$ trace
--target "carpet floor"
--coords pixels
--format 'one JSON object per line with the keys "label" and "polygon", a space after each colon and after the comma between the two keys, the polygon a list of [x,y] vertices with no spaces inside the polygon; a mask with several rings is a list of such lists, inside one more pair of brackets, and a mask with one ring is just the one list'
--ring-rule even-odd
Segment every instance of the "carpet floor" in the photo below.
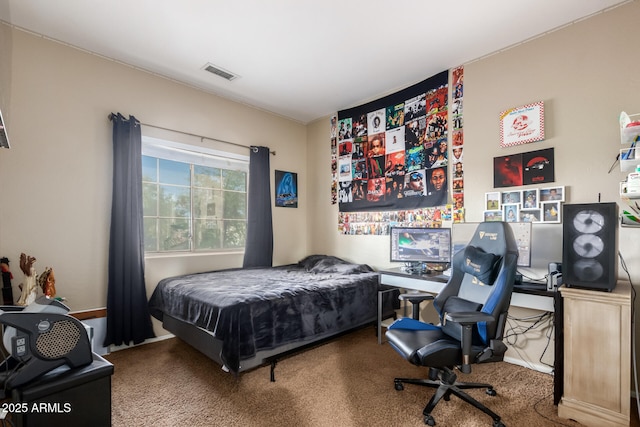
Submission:
{"label": "carpet floor", "polygon": [[[112,421],[114,426],[395,426],[424,426],[422,411],[435,390],[407,384],[402,392],[394,389],[393,377],[426,377],[427,369],[413,366],[400,357],[388,344],[379,345],[373,328],[367,327],[279,360],[275,370],[276,382],[270,382],[270,366],[265,366],[240,374],[238,378],[221,370],[220,366],[179,339],[173,338],[115,352],[105,357],[115,366],[112,382]],[[488,382],[495,386],[497,397],[488,396],[482,389],[468,391],[471,395],[499,414],[508,427],[565,426],[579,426],[576,422],[559,418],[552,398],[553,376],[504,362],[473,366],[472,374],[458,376],[459,380],[471,382]],[[452,395],[450,401],[440,401],[432,414],[438,426],[469,427],[492,426],[491,418]]]}

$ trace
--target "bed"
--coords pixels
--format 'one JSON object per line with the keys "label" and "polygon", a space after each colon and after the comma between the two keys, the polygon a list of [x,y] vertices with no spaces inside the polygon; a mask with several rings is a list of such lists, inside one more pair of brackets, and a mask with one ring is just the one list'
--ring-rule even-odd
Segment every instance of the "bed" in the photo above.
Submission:
{"label": "bed", "polygon": [[[377,319],[378,274],[366,264],[353,264],[336,257],[323,255],[311,255],[295,264],[266,268],[231,269],[186,275],[164,279],[159,282],[148,303],[151,315],[163,322],[163,327],[199,350],[231,372],[238,373],[266,363],[272,362],[272,381],[276,357],[302,347],[373,322]],[[392,302],[390,307],[385,303],[385,311],[394,310]]]}

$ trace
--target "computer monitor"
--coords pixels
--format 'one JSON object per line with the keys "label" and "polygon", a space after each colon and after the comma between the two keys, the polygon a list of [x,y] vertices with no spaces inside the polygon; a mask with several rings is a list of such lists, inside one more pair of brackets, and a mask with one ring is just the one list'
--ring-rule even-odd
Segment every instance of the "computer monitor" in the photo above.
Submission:
{"label": "computer monitor", "polygon": [[390,262],[402,262],[416,266],[421,265],[423,270],[427,271],[431,269],[438,270],[446,268],[451,261],[451,228],[392,227],[390,228]]}
{"label": "computer monitor", "polygon": [[[513,231],[518,248],[519,254],[517,265],[521,267],[531,267],[532,237],[532,223],[528,222],[510,222],[509,225]],[[477,223],[468,222],[466,223],[457,223],[453,224],[452,238],[454,254],[468,245],[479,224]]]}

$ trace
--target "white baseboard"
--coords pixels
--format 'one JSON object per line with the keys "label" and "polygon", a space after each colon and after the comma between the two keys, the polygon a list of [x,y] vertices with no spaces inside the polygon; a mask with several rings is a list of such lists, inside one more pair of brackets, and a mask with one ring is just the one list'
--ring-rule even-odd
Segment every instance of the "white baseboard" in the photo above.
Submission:
{"label": "white baseboard", "polygon": [[128,345],[124,344],[119,346],[111,345],[109,347],[109,352],[113,352],[122,350],[127,349],[138,346],[161,341],[175,337],[173,334],[166,334],[168,335],[163,335],[161,336],[148,339],[141,343],[132,345]]}
{"label": "white baseboard", "polygon": [[531,363],[520,359],[506,356],[503,361],[510,363],[531,369],[544,373],[551,374],[553,373],[553,368],[549,366],[542,364]]}

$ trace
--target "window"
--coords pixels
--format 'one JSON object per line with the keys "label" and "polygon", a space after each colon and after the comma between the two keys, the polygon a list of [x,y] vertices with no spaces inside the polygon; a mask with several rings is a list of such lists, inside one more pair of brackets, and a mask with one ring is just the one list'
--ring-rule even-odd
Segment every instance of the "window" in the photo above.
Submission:
{"label": "window", "polygon": [[244,248],[246,235],[247,207],[248,157],[146,137],[143,137],[142,162],[144,237],[145,252],[171,252],[220,251]]}

